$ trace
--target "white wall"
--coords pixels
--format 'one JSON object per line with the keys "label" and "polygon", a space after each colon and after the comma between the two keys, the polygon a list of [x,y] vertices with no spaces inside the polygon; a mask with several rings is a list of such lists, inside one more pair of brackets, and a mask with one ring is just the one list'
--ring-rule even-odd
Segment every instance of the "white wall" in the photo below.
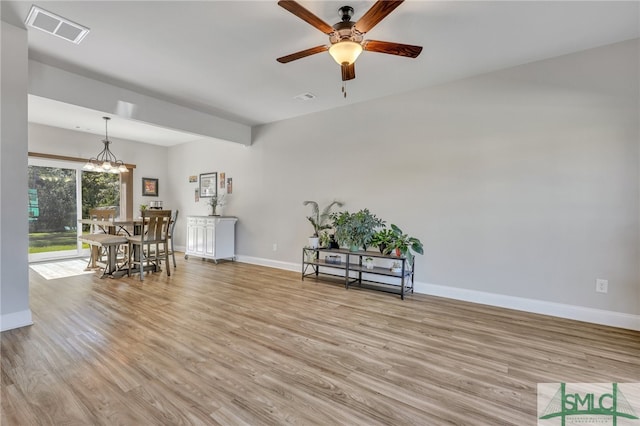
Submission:
{"label": "white wall", "polygon": [[[423,241],[426,255],[418,258],[416,277],[422,290],[454,294],[507,296],[506,306],[519,300],[550,302],[561,316],[564,308],[573,306],[618,313],[634,322],[640,314],[639,227],[638,40],[634,40],[500,71],[441,86],[261,126],[254,129],[253,145],[246,148],[224,143],[196,142],[170,148],[170,181],[182,214],[206,213],[206,208],[193,202],[194,185],[187,182],[188,175],[221,170],[234,178],[234,195],[225,213],[239,216],[237,235],[238,254],[248,259],[292,266],[300,262],[300,250],[312,230],[305,218],[309,211],[301,202],[310,198],[324,204],[336,199],[346,202],[345,208],[354,211],[365,207]],[[595,278],[609,279],[609,294],[595,293]],[[176,242],[184,236],[184,222],[179,225]],[[272,243],[278,243],[278,251],[272,251]],[[349,90],[357,90],[357,79]]]}
{"label": "white wall", "polygon": [[18,28],[0,21],[1,34],[0,41],[1,66],[0,153],[0,330],[7,330],[31,324],[32,318],[29,306],[28,268],[28,227],[26,218],[27,196],[27,177],[24,166],[27,161],[27,65],[27,32],[23,29]]}
{"label": "white wall", "polygon": [[[168,153],[165,147],[110,137],[111,144],[110,149],[118,158],[126,163],[135,165],[133,178],[134,202],[134,214],[139,212],[138,206],[153,201],[162,200],[164,208],[172,208],[169,181],[167,169]],[[104,138],[93,134],[62,129],[29,122],[29,137],[28,148],[30,152],[44,153],[81,158],[95,157],[104,147],[101,141]],[[142,177],[159,179],[159,197],[142,197]],[[97,124],[102,122],[101,116],[96,116]]]}
{"label": "white wall", "polygon": [[[224,210],[224,215],[235,215],[255,208],[255,203],[263,197],[253,198],[256,182],[247,181],[247,177],[259,172],[261,166],[259,157],[254,154],[252,147],[246,146],[231,142],[202,140],[169,148],[170,177],[169,181],[170,189],[175,207],[180,211],[174,234],[174,243],[177,249],[183,250],[186,242],[186,215],[206,215],[210,213],[209,198],[200,198],[198,202],[195,201],[195,193],[199,187],[199,182],[189,183],[189,176],[195,176],[199,179],[199,174],[212,172],[225,173],[226,178],[233,178],[233,193],[225,195],[226,203]],[[236,243],[236,248],[239,253],[247,253],[253,250],[250,240],[242,241],[238,239]],[[237,224],[236,231],[246,235],[249,224],[243,221]],[[218,189],[219,193],[224,194],[226,190]]]}

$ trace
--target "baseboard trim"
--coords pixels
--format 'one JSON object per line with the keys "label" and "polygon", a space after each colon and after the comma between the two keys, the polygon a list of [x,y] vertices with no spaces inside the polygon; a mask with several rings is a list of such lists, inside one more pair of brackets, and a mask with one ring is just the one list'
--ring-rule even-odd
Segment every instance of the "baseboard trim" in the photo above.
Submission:
{"label": "baseboard trim", "polygon": [[0,315],[0,331],[4,332],[13,329],[31,325],[33,324],[32,317],[30,309],[21,311],[7,314]]}
{"label": "baseboard trim", "polygon": [[534,313],[604,325],[640,331],[640,315],[636,315],[579,306],[499,294],[446,286],[415,282],[415,292],[458,300]]}
{"label": "baseboard trim", "polygon": [[[539,314],[609,326],[640,331],[640,315],[629,314],[599,309],[519,297],[446,286],[424,283],[414,282],[414,291],[418,293],[481,304]],[[247,256],[236,256],[239,262],[247,263],[297,272],[301,272],[301,264]]]}
{"label": "baseboard trim", "polygon": [[279,261],[274,260],[270,259],[253,257],[249,256],[237,255],[236,260],[243,263],[247,263],[256,265],[269,267],[286,270],[288,271],[299,272],[301,271],[301,265],[296,263]]}

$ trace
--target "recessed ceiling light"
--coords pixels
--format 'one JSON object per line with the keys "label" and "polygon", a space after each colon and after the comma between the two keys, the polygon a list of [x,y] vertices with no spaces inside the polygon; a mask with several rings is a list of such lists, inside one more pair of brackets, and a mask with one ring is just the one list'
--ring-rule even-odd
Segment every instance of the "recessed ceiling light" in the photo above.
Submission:
{"label": "recessed ceiling light", "polygon": [[311,100],[316,98],[317,97],[313,94],[308,92],[301,94],[294,97],[294,99],[305,101]]}
{"label": "recessed ceiling light", "polygon": [[83,26],[53,13],[47,11],[37,6],[33,5],[25,21],[26,25],[48,33],[76,44],[79,44],[89,32],[89,28]]}

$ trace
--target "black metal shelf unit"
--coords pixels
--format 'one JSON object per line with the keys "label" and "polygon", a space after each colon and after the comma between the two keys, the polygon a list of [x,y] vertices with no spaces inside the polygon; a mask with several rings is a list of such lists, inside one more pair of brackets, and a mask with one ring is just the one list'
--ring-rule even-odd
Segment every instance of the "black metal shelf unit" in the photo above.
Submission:
{"label": "black metal shelf unit", "polygon": [[[411,269],[406,258],[366,251],[352,251],[344,249],[324,248],[312,248],[304,247],[302,251],[302,278],[313,276],[317,279],[320,274],[333,276],[344,277],[346,290],[353,284],[363,287],[399,294],[402,300],[407,292],[413,293],[415,258]],[[363,259],[368,257],[400,262],[401,266],[400,271],[396,272],[387,267],[374,266],[371,270],[363,264]],[[327,262],[326,259],[320,259],[321,254],[340,256],[340,263]],[[389,283],[377,280],[375,276],[383,276],[398,279],[400,284]],[[329,267],[336,271],[328,270]]]}

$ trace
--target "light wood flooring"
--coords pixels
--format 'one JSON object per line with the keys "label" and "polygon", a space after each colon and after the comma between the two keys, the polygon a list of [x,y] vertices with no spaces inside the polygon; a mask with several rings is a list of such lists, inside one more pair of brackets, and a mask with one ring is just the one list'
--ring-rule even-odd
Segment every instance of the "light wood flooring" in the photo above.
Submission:
{"label": "light wood flooring", "polygon": [[147,275],[142,283],[138,278],[102,279],[93,274],[46,281],[30,270],[33,326],[1,333],[1,425],[171,425],[175,424],[232,425],[311,424],[324,425],[536,425],[536,386],[538,382],[640,382],[640,333],[415,294],[402,301],[398,296],[369,290],[346,289],[339,283],[299,279],[301,274],[240,263],[212,263],[180,256],[178,267],[169,278],[164,272]]}

